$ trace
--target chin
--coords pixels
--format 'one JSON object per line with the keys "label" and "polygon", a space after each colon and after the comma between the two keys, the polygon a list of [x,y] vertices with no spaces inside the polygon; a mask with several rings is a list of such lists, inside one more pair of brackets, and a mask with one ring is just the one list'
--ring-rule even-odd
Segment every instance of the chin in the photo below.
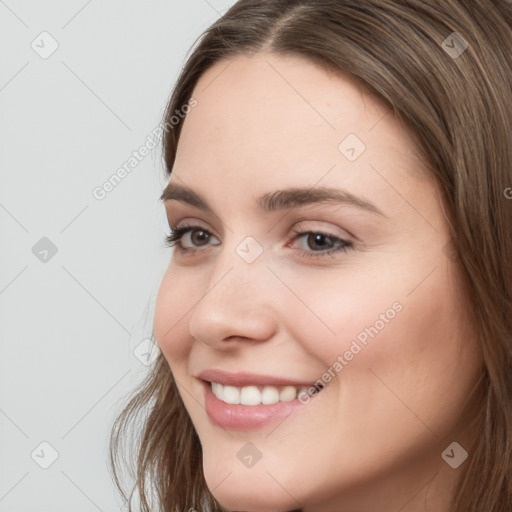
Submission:
{"label": "chin", "polygon": [[234,468],[231,473],[226,471],[227,477],[221,477],[218,465],[212,464],[212,468],[205,467],[205,478],[208,488],[216,500],[225,508],[231,511],[244,512],[282,512],[297,509],[299,506],[267,472],[261,471],[257,475],[252,472],[256,469]]}

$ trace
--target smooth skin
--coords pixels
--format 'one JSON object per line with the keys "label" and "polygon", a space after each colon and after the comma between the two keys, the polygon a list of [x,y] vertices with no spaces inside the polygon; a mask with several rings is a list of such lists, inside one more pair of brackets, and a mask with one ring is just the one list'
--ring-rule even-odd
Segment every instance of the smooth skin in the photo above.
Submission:
{"label": "smooth skin", "polygon": [[[305,512],[448,512],[452,487],[468,460],[455,470],[440,457],[453,440],[468,448],[471,422],[475,415],[474,392],[482,367],[482,353],[459,291],[456,262],[449,253],[450,236],[439,191],[427,172],[406,129],[396,120],[385,105],[346,75],[330,72],[302,58],[263,52],[217,63],[202,76],[192,96],[198,101],[185,120],[170,182],[191,188],[211,206],[212,214],[178,199],[165,202],[167,216],[171,227],[196,226],[179,241],[188,252],[175,248],[158,295],[155,314],[155,337],[177,381],[179,390],[202,444],[204,472],[209,489],[230,510],[268,512],[301,508]],[[263,374],[315,382],[349,349],[353,340],[396,303],[402,306],[311,402],[279,423],[253,432],[229,431],[213,424],[205,412],[202,385],[195,376],[206,367]],[[258,206],[257,197],[292,187],[342,189],[376,207],[381,214],[351,204],[327,202],[268,212]],[[264,251],[250,264],[235,249],[250,235]],[[237,457],[238,451],[249,441],[263,454],[257,464],[248,469]],[[341,143],[352,133],[367,147],[353,162],[354,153]],[[350,248],[328,253],[341,239],[350,242]]]}

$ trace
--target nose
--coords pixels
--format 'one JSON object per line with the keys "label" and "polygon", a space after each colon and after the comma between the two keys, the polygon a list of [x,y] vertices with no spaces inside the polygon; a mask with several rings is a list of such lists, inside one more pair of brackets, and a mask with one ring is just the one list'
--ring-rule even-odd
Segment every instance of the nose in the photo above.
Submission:
{"label": "nose", "polygon": [[201,297],[191,313],[189,324],[190,335],[194,338],[216,349],[228,349],[241,342],[260,342],[268,340],[275,334],[277,322],[275,309],[271,301],[272,296],[270,279],[271,273],[262,262],[258,264],[254,263],[248,264],[240,259],[232,258],[222,266],[211,267],[210,275],[205,281],[207,285],[201,293]]}

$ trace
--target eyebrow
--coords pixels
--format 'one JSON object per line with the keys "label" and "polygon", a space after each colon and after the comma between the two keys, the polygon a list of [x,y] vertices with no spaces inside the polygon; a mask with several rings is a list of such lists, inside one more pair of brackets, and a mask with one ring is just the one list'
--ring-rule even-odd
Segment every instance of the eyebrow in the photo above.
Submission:
{"label": "eyebrow", "polygon": [[[294,187],[263,194],[257,200],[258,207],[265,212],[272,212],[291,209],[318,203],[331,203],[346,204],[371,213],[387,217],[376,205],[343,189],[322,187],[306,188]],[[187,186],[174,183],[169,183],[165,188],[160,198],[164,203],[173,200],[181,201],[198,208],[215,216],[214,211],[204,198]]]}

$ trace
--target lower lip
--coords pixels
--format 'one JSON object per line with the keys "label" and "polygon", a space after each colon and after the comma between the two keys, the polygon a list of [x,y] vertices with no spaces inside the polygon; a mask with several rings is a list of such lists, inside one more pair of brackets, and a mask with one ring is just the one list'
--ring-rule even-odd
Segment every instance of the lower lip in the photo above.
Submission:
{"label": "lower lip", "polygon": [[214,395],[209,382],[202,381],[205,391],[205,407],[210,420],[215,424],[224,428],[245,431],[251,431],[274,423],[284,418],[293,412],[305,406],[298,399],[288,402],[279,402],[269,405],[262,404],[253,406],[228,404],[219,399]]}

